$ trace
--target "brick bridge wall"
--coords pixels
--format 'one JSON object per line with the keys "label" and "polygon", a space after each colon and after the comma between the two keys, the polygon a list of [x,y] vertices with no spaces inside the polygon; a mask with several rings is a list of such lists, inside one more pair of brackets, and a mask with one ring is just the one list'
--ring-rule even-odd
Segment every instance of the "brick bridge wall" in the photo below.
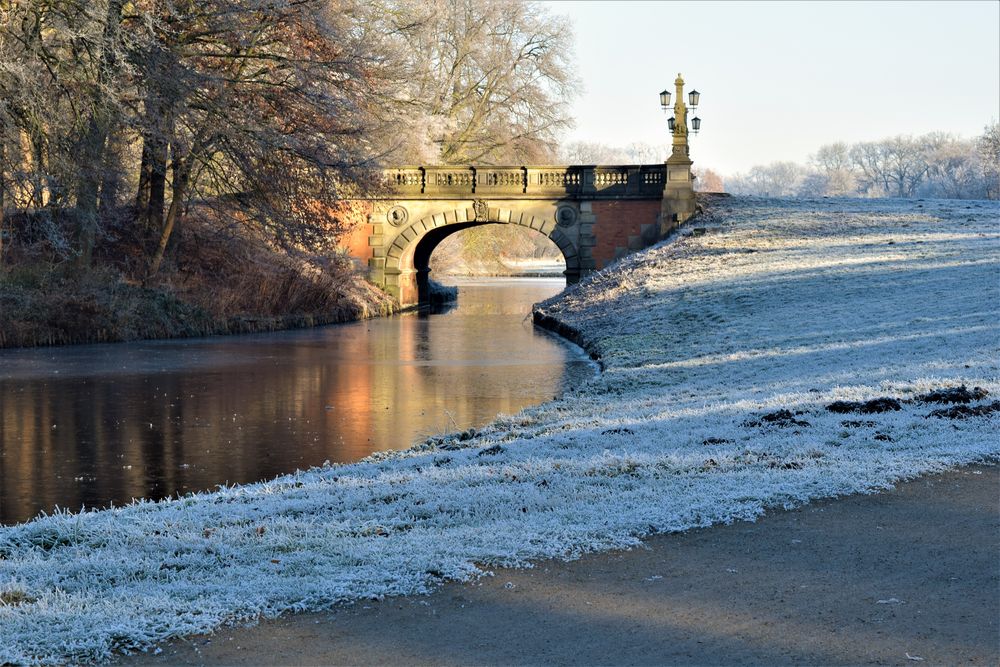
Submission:
{"label": "brick bridge wall", "polygon": [[591,205],[595,221],[594,226],[595,245],[592,252],[596,267],[600,269],[629,252],[647,247],[658,241],[671,225],[664,228],[662,217],[662,199],[655,200],[593,201]]}

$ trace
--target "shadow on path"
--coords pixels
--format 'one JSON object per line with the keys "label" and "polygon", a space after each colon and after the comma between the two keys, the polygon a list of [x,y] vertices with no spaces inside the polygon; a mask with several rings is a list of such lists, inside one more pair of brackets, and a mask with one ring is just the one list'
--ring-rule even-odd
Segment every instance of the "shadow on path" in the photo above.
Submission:
{"label": "shadow on path", "polygon": [[470,584],[448,584],[430,596],[391,599],[345,607],[328,614],[305,614],[175,642],[157,656],[137,656],[123,661],[144,664],[820,664],[911,664],[920,657],[928,664],[997,664],[1000,660],[1000,507],[1000,467],[973,467],[903,483],[891,492],[814,503],[798,510],[772,514],[757,521],[651,538],[641,550],[595,554],[574,562],[543,561],[532,570],[505,570]]}

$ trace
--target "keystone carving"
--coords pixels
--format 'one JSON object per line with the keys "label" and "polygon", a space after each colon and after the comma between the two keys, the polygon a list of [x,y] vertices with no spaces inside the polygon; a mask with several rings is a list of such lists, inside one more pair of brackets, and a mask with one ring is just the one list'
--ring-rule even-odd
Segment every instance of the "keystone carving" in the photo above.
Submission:
{"label": "keystone carving", "polygon": [[475,221],[480,222],[488,222],[489,210],[488,203],[483,200],[475,200],[473,206],[475,214]]}

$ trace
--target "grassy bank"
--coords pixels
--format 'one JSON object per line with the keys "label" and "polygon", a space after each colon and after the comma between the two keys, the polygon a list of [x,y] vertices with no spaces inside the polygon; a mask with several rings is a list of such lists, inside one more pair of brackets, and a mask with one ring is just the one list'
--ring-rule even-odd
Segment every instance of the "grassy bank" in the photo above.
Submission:
{"label": "grassy bank", "polygon": [[106,229],[93,264],[85,268],[57,255],[44,240],[21,238],[7,252],[0,270],[0,348],[121,341],[269,331],[355,320],[391,313],[397,308],[391,298],[365,281],[346,258],[333,251],[326,253],[288,251],[244,230],[231,231],[206,219],[192,219],[179,233],[177,243],[155,282],[142,280],[145,267],[133,259],[141,256],[146,240],[133,234],[128,227]]}

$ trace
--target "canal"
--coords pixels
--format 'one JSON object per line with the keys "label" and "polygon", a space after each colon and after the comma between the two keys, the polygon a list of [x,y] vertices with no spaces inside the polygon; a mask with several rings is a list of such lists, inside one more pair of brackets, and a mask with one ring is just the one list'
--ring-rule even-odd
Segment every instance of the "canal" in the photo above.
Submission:
{"label": "canal", "polygon": [[485,424],[499,413],[510,413],[555,397],[568,386],[592,376],[597,369],[580,349],[530,324],[530,305],[562,290],[563,279],[466,279],[457,281],[461,290],[457,307],[438,312],[410,313],[376,320],[271,334],[0,351],[0,525],[21,522],[57,507],[72,510],[123,504],[134,498],[161,498],[228,484],[252,482],[316,465],[356,461],[377,450],[404,449],[425,436]]}

